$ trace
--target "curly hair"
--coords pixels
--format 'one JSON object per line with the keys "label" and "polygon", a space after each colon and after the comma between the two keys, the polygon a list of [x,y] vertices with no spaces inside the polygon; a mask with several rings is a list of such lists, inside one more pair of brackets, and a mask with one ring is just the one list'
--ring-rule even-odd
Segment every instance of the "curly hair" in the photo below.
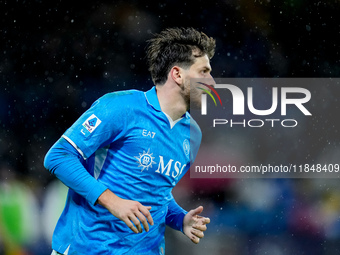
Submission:
{"label": "curly hair", "polygon": [[157,34],[153,38],[148,41],[147,54],[147,58],[149,69],[153,82],[157,85],[161,85],[165,83],[169,72],[174,65],[177,65],[183,68],[188,68],[195,62],[195,58],[207,55],[211,59],[215,52],[216,43],[214,39],[201,32],[198,31],[193,28],[168,28]]}

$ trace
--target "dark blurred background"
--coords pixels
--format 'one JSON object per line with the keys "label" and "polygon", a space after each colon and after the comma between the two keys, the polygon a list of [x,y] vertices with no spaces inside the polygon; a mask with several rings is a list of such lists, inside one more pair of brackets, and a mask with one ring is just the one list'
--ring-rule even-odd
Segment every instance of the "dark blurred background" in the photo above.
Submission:
{"label": "dark blurred background", "polygon": [[[50,239],[57,218],[62,210],[66,192],[65,187],[42,166],[46,152],[71,124],[100,96],[108,92],[131,88],[145,90],[153,85],[147,69],[145,55],[146,41],[164,28],[178,26],[191,26],[215,38],[217,42],[216,54],[211,63],[214,77],[340,77],[339,46],[340,21],[339,17],[340,1],[314,1],[300,0],[278,1],[262,0],[190,1],[96,1],[77,3],[66,1],[0,1],[0,214],[0,254],[51,254]],[[182,234],[167,230],[167,254],[324,254],[340,254],[340,202],[339,183],[337,179],[220,179],[201,181],[190,179],[189,172],[174,191],[179,203],[187,210],[202,203],[205,208],[204,212],[212,221],[205,237],[199,245],[193,245]],[[338,158],[339,138],[334,136],[332,156]],[[337,100],[337,95],[332,95],[331,100]],[[262,155],[270,152],[263,148]],[[229,137],[236,141],[239,137]]]}

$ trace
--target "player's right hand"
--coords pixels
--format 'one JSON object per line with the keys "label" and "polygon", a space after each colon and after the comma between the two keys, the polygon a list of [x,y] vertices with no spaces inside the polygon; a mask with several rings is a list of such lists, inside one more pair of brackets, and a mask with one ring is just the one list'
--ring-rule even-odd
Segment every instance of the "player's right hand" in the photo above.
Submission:
{"label": "player's right hand", "polygon": [[144,206],[140,203],[136,201],[123,199],[119,197],[112,192],[108,189],[102,193],[97,200],[98,204],[102,205],[112,213],[116,217],[123,221],[133,232],[138,233],[142,233],[142,224],[146,232],[150,231],[149,230],[149,224],[152,225],[154,224],[152,217],[149,211],[151,208],[151,206]]}

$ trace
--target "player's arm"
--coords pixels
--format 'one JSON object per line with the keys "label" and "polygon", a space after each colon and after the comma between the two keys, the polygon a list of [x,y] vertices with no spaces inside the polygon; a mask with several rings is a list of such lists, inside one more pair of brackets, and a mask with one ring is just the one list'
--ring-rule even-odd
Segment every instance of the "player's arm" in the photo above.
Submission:
{"label": "player's arm", "polygon": [[153,221],[149,211],[150,207],[145,207],[138,202],[134,201],[121,199],[112,192],[108,190],[106,186],[99,182],[91,175],[87,171],[82,164],[82,156],[70,143],[63,138],[60,138],[52,147],[45,156],[44,166],[67,186],[87,199],[92,204],[96,204],[97,202],[109,210],[112,214],[126,223],[130,229],[136,233],[142,232],[141,222],[147,232],[149,230],[148,221],[153,226]]}
{"label": "player's arm", "polygon": [[172,198],[168,206],[168,209],[166,217],[166,225],[176,230],[183,232],[183,220],[185,216],[188,213],[183,208],[179,206],[173,197]]}
{"label": "player's arm", "polygon": [[178,204],[173,197],[168,206],[168,210],[166,218],[166,224],[174,229],[182,232],[195,243],[199,243],[200,239],[204,237],[204,232],[207,228],[206,224],[210,223],[210,219],[199,215],[203,210],[202,206],[197,207],[197,208],[187,212],[182,208]]}
{"label": "player's arm", "polygon": [[88,173],[82,164],[82,157],[78,151],[68,142],[64,138],[60,138],[50,149],[46,155],[44,161],[44,165],[46,169],[53,174],[67,186],[88,200],[91,204],[95,204],[98,198],[107,188],[106,186],[99,182],[92,176]]}

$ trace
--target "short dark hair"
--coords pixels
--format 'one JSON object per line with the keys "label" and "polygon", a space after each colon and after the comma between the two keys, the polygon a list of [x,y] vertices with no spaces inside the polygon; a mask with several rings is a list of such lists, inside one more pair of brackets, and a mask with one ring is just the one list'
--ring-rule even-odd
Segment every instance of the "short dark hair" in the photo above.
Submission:
{"label": "short dark hair", "polygon": [[152,39],[148,40],[147,54],[147,58],[149,69],[153,82],[157,85],[161,85],[165,83],[170,70],[175,64],[183,68],[189,68],[195,61],[195,57],[200,57],[206,54],[211,59],[215,52],[216,43],[214,39],[201,32],[198,31],[193,28],[168,28],[155,35]]}

